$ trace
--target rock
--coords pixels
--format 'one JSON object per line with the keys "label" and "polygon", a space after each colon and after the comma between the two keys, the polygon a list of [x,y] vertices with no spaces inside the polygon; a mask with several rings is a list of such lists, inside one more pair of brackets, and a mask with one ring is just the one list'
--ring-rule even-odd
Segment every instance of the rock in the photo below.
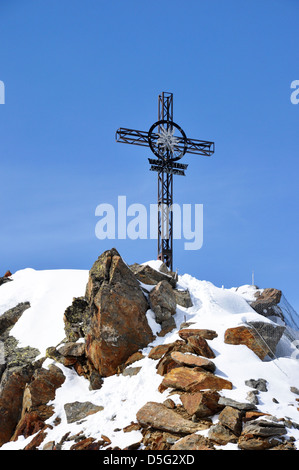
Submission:
{"label": "rock", "polygon": [[208,429],[210,424],[206,422],[200,423],[194,423],[182,417],[175,411],[166,407],[163,404],[154,402],[147,402],[137,413],[137,420],[141,426],[146,427],[150,426],[151,427],[159,430],[173,433],[190,434],[200,430]]}
{"label": "rock", "polygon": [[244,418],[243,416],[243,421],[246,422],[254,420],[262,416],[270,416],[269,414],[257,411],[246,411],[245,414]]}
{"label": "rock", "polygon": [[197,356],[193,354],[185,354],[178,351],[174,351],[170,353],[170,355],[173,360],[180,365],[185,366],[196,367],[200,367],[211,372],[215,372],[216,368],[215,364],[211,361],[206,358]]}
{"label": "rock", "polygon": [[208,372],[201,371],[190,368],[184,367],[179,367],[173,369],[166,374],[159,388],[160,392],[170,387],[178,390],[182,390],[188,392],[195,392],[207,389],[219,390],[224,389],[232,389],[232,383],[225,379],[216,376]]}
{"label": "rock", "polygon": [[63,356],[70,356],[79,357],[85,355],[85,344],[83,343],[71,342],[67,342],[58,348],[58,352]]}
{"label": "rock", "polygon": [[88,303],[84,297],[80,297],[78,298],[74,298],[71,306],[70,306],[65,310],[64,317],[65,332],[68,342],[76,342],[80,337],[85,337],[86,333],[87,326],[89,321],[89,316]]}
{"label": "rock", "polygon": [[141,368],[142,367],[127,367],[122,371],[122,375],[124,376],[128,376],[131,377],[138,374],[140,372]]}
{"label": "rock", "polygon": [[80,450],[99,450],[102,445],[102,441],[96,441],[94,438],[90,437],[79,441],[71,446],[70,449],[71,450],[79,451]]}
{"label": "rock", "polygon": [[179,396],[184,407],[188,414],[192,416],[194,415],[198,418],[203,418],[211,416],[217,413],[223,409],[223,406],[218,403],[220,396],[218,392],[214,390],[205,390],[201,392],[189,393],[185,393]]}
{"label": "rock", "polygon": [[170,347],[170,344],[164,344],[160,345],[153,347],[148,355],[149,358],[155,360],[159,359],[166,354]]}
{"label": "rock", "polygon": [[163,337],[174,329],[176,328],[176,323],[173,317],[170,317],[170,318],[161,322],[161,331],[157,333],[157,336],[162,337]]}
{"label": "rock", "polygon": [[26,384],[30,381],[34,371],[34,366],[30,364],[22,367],[18,367],[9,369],[6,369],[2,377],[0,388],[0,447],[5,443],[9,441],[13,434],[16,426],[20,418],[22,406],[23,395]]}
{"label": "rock", "polygon": [[168,282],[163,280],[158,283],[151,291],[149,294],[149,301],[151,310],[155,313],[156,322],[161,324],[163,321],[168,320],[176,313],[176,304],[175,295],[173,290]]}
{"label": "rock", "polygon": [[22,302],[17,305],[17,306],[13,308],[8,310],[0,316],[0,336],[1,336],[17,322],[22,315],[26,309],[30,308],[30,303],[28,302]]}
{"label": "rock", "polygon": [[10,282],[13,280],[8,277],[4,276],[2,277],[0,277],[0,287],[3,283],[4,284],[8,282]]}
{"label": "rock", "polygon": [[11,441],[16,441],[22,435],[25,439],[40,431],[45,429],[47,427],[45,424],[44,419],[41,418],[38,412],[34,411],[27,413],[23,416],[19,422],[11,439]]}
{"label": "rock", "polygon": [[268,391],[267,386],[267,381],[264,379],[258,378],[260,379],[255,380],[255,379],[246,380],[245,383],[248,387],[251,387],[259,391],[266,392]]}
{"label": "rock", "polygon": [[130,268],[138,280],[144,284],[149,285],[155,285],[164,280],[168,282],[173,288],[176,286],[177,278],[176,274],[169,271],[166,273],[159,271],[155,270],[155,269],[148,265],[140,265],[136,263],[130,266]]}
{"label": "rock", "polygon": [[118,367],[122,364],[134,353],[148,345],[154,338],[147,321],[146,314],[149,306],[137,280],[132,272],[124,262],[116,250],[112,249],[103,253],[94,264],[89,273],[89,279],[86,290],[86,298],[89,304],[90,322],[86,339],[86,354],[89,361],[102,377],[110,376],[116,373]]}
{"label": "rock", "polygon": [[181,338],[187,341],[190,336],[198,336],[208,340],[212,340],[218,336],[218,335],[214,330],[204,329],[198,329],[184,328],[178,331],[178,333]]}
{"label": "rock", "polygon": [[297,387],[291,386],[290,389],[291,392],[297,395],[299,395],[299,389]]}
{"label": "rock", "polygon": [[242,434],[238,440],[238,447],[242,450],[251,450],[255,451],[260,450],[267,450],[276,445],[276,443],[271,443],[271,439],[264,439],[259,437],[247,436],[243,436]]}
{"label": "rock", "polygon": [[56,390],[61,387],[65,380],[65,376],[60,368],[54,365],[50,365],[48,369],[42,368],[38,368],[33,374],[30,382],[26,384],[23,397],[22,410],[22,416],[26,412],[38,409],[39,406],[45,405],[50,401],[54,400],[56,394]]}
{"label": "rock", "polygon": [[259,403],[259,401],[257,395],[260,392],[256,391],[258,390],[248,391],[246,398],[249,402],[255,405],[258,405]]}
{"label": "rock", "polygon": [[190,451],[201,450],[199,451],[208,450],[215,450],[215,448],[209,439],[208,439],[203,436],[196,434],[191,434],[184,437],[178,441],[172,446],[171,450],[174,451],[178,451],[185,450]]}
{"label": "rock", "polygon": [[64,406],[64,408],[68,424],[69,423],[73,423],[81,420],[85,418],[90,415],[94,414],[104,409],[103,406],[94,405],[94,404],[88,401],[86,402],[81,402],[75,401],[77,402],[67,403]]}
{"label": "rock", "polygon": [[40,351],[37,349],[29,346],[21,348],[18,347],[18,341],[12,336],[8,336],[4,341],[5,363],[5,367],[8,369],[16,367],[21,367],[24,365],[33,363],[36,357],[40,355]]}
{"label": "rock", "polygon": [[254,422],[250,422],[245,424],[241,435],[251,435],[260,437],[264,437],[281,436],[286,434],[287,432],[285,425],[277,422],[272,422],[267,419],[260,418]]}
{"label": "rock", "polygon": [[216,357],[215,354],[208,344],[205,338],[201,337],[202,336],[192,335],[194,336],[189,336],[187,340],[187,344],[193,349],[194,353],[204,357],[212,359]]}
{"label": "rock", "polygon": [[276,347],[286,327],[276,325],[271,323],[257,322],[252,322],[247,325],[227,329],[225,333],[224,342],[228,344],[238,345],[242,344],[247,346],[250,349],[262,360],[268,355],[274,355]]}
{"label": "rock", "polygon": [[229,398],[224,397],[220,397],[219,402],[219,404],[225,406],[229,406],[237,409],[243,411],[249,411],[254,410],[257,408],[251,403],[245,403],[239,402]]}
{"label": "rock", "polygon": [[230,406],[226,406],[221,412],[219,415],[219,423],[227,428],[231,431],[232,431],[235,436],[239,436],[241,434],[242,428],[242,420],[244,412]]}
{"label": "rock", "polygon": [[217,423],[210,427],[209,431],[208,432],[208,438],[213,442],[219,445],[225,445],[229,443],[236,443],[238,442],[238,438],[232,431],[221,424]]}
{"label": "rock", "polygon": [[280,303],[282,293],[281,291],[273,288],[267,288],[262,291],[255,294],[259,297],[249,305],[258,313],[266,317],[275,316],[279,316],[283,318],[280,308],[275,307]]}
{"label": "rock", "polygon": [[177,304],[185,308],[189,308],[193,306],[189,290],[182,290],[174,289],[173,293],[174,292],[176,304]]}

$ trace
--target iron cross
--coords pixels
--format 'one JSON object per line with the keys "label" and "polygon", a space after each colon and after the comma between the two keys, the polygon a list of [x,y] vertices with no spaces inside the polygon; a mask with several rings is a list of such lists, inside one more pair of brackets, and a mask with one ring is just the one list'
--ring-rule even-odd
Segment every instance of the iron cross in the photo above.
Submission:
{"label": "iron cross", "polygon": [[211,156],[215,150],[214,142],[193,139],[187,138],[185,133],[180,126],[173,121],[173,93],[163,92],[158,98],[158,121],[151,126],[148,132],[125,128],[119,128],[116,132],[116,141],[123,143],[149,147],[156,158],[148,158],[150,165],[150,170],[158,172],[158,259],[164,262],[171,271],[173,270],[173,214],[171,209],[173,202],[173,175],[181,175],[185,176],[185,171],[189,165],[178,162],[186,153],[207,156]]}

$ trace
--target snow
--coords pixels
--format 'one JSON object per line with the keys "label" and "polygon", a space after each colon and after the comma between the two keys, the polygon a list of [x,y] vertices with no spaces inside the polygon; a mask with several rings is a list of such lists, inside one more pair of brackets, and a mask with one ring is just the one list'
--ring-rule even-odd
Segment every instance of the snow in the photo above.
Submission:
{"label": "snow", "polygon": [[[233,385],[233,390],[222,390],[220,395],[244,402],[251,388],[245,385],[245,380],[262,378],[268,381],[268,392],[260,392],[258,409],[279,418],[287,417],[295,422],[299,422],[296,395],[289,390],[291,386],[299,388],[299,367],[297,351],[292,345],[292,338],[283,336],[276,359],[262,361],[244,345],[230,345],[224,343],[224,334],[226,329],[254,321],[272,322],[273,320],[262,317],[251,308],[248,302],[254,299],[255,286],[243,286],[231,289],[220,288],[207,281],[198,280],[188,274],[179,276],[178,289],[189,289],[193,303],[191,308],[177,307],[175,319],[178,330],[183,321],[192,322],[189,328],[205,328],[217,331],[218,337],[208,342],[215,353],[216,374],[231,381]],[[112,442],[111,446],[123,448],[141,440],[141,431],[123,432],[123,428],[136,421],[136,413],[148,401],[163,402],[169,395],[169,390],[159,393],[158,388],[163,378],[156,373],[156,360],[146,357],[153,346],[172,342],[179,338],[176,330],[163,337],[158,337],[147,347],[143,350],[145,357],[132,365],[141,368],[139,373],[132,377],[120,375],[105,378],[101,390],[90,391],[88,381],[71,370],[58,363],[66,378],[65,382],[57,391],[53,402],[55,413],[47,422],[53,428],[47,430],[47,436],[41,446],[50,441],[59,442],[66,433],[73,435],[82,432],[85,436],[100,439],[102,434],[109,437]],[[0,315],[20,302],[29,301],[31,306],[12,329],[11,334],[17,338],[21,346],[32,346],[38,348],[42,356],[47,347],[59,344],[64,338],[63,312],[72,302],[73,298],[84,295],[89,271],[70,270],[36,271],[31,268],[16,272],[12,277],[13,281],[1,286]],[[68,424],[64,410],[64,404],[76,401],[88,401],[105,408],[79,422]],[[32,438],[25,439],[20,437],[17,442],[9,443],[2,446],[1,450],[21,450]],[[146,317],[155,335],[160,331],[160,326],[155,321],[153,312],[149,310]],[[299,430],[289,428],[289,434],[295,437],[298,450],[299,448]],[[235,444],[217,447],[224,450],[238,449]],[[152,261],[147,263],[158,270],[162,262]],[[75,441],[64,442],[63,450],[68,450]],[[299,322],[295,324],[293,319],[292,331],[298,334]],[[170,396],[176,403],[180,403],[179,395]],[[47,359],[42,367],[46,367],[54,361]],[[58,426],[53,423],[58,416],[62,420]],[[203,431],[199,433],[207,436],[207,431]],[[218,421],[216,415],[212,421]],[[292,318],[296,318],[293,311]]]}

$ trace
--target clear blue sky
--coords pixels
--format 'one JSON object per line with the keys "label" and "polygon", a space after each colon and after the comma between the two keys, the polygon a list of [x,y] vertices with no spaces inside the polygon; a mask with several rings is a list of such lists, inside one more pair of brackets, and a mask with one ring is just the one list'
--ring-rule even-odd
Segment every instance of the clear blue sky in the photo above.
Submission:
{"label": "clear blue sky", "polygon": [[5,104],[0,106],[1,203],[0,208],[0,266],[2,273],[29,267],[40,269],[70,268],[89,269],[96,257],[114,245],[129,264],[156,258],[156,240],[98,240],[95,235],[95,207],[101,203],[116,204],[118,195],[126,195],[128,203],[156,203],[156,174],[149,171],[147,158],[152,156],[149,149],[115,143],[115,130],[120,127],[130,127],[147,131],[157,119],[157,99],[160,91],[174,92],[174,119],[184,130],[188,137],[216,141],[216,153],[210,158],[187,155],[184,160],[189,166],[186,177],[175,177],[175,203],[204,204],[204,245],[200,251],[184,251],[182,240],[175,241],[174,267],[220,286],[230,287],[250,283],[253,268],[258,286],[281,288],[295,308],[299,311],[298,274],[298,234],[299,106],[290,103],[291,81],[299,79],[299,4],[297,0],[186,0],[143,1],[130,0],[0,0],[0,80],[5,83]]}

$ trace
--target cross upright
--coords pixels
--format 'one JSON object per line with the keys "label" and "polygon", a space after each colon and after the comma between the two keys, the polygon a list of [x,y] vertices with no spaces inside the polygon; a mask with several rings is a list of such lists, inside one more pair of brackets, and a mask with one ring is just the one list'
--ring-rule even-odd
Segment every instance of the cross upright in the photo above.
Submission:
{"label": "cross upright", "polygon": [[173,214],[172,210],[173,200],[173,175],[185,175],[188,164],[177,163],[186,153],[207,156],[211,156],[215,150],[214,142],[200,140],[187,138],[185,133],[177,123],[173,122],[173,93],[163,92],[158,98],[158,121],[151,126],[148,132],[125,128],[119,128],[116,132],[116,141],[129,144],[149,147],[157,158],[147,158],[151,165],[150,170],[158,173],[158,259],[164,262],[171,271],[173,270]]}

